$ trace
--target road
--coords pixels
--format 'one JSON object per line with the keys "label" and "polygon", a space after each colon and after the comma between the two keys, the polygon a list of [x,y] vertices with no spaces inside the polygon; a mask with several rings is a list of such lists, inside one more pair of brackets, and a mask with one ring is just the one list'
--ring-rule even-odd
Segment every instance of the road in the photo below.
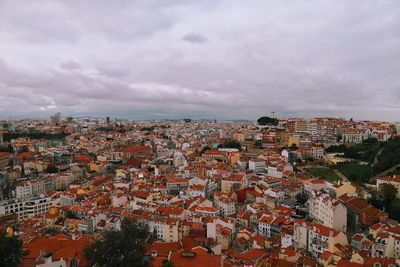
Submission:
{"label": "road", "polygon": [[393,167],[382,172],[376,175],[369,180],[371,181],[375,181],[377,178],[387,176],[387,174],[391,172],[396,170],[397,167],[400,167],[400,164],[398,164],[394,166]]}
{"label": "road", "polygon": [[343,175],[340,171],[336,169],[332,169],[335,173],[337,175],[345,182],[348,182],[349,181],[346,176]]}

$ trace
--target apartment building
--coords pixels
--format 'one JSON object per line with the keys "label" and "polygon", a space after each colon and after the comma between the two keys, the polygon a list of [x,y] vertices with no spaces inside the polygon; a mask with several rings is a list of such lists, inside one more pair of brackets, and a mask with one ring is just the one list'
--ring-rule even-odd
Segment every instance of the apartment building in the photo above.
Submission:
{"label": "apartment building", "polygon": [[348,245],[347,237],[344,233],[340,231],[336,231],[335,229],[318,224],[311,223],[304,220],[297,220],[294,224],[294,228],[293,243],[295,248],[300,249],[304,249],[311,253],[315,257],[319,257],[323,253],[327,251],[334,253],[335,251],[335,246],[338,244],[344,246]]}
{"label": "apartment building", "polygon": [[42,215],[48,212],[48,211],[53,204],[53,202],[50,197],[32,197],[30,198],[19,199],[5,200],[0,202],[0,215],[17,214],[18,221],[24,220],[31,217]]}
{"label": "apartment building", "polygon": [[328,227],[332,228],[336,230],[345,232],[347,229],[347,208],[341,203],[337,200],[330,198],[328,194],[313,191],[310,198],[307,203],[309,207],[309,214],[316,222]]}

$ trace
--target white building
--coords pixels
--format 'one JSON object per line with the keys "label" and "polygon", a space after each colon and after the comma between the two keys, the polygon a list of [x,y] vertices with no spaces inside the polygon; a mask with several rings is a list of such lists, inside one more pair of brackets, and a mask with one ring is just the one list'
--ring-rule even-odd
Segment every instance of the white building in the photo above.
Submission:
{"label": "white building", "polygon": [[220,213],[218,209],[211,207],[197,207],[195,211],[195,215],[196,214],[206,217],[214,217],[219,216]]}
{"label": "white building", "polygon": [[312,153],[312,157],[315,159],[319,159],[323,158],[324,154],[324,150],[322,146],[313,146],[311,151]]}
{"label": "white building", "polygon": [[263,215],[260,219],[258,225],[258,231],[259,235],[266,236],[266,237],[270,237],[271,235],[271,223],[273,222],[274,218],[266,215]]}
{"label": "white building", "polygon": [[35,198],[31,197],[33,198],[29,198],[17,199],[7,200],[0,202],[0,215],[17,214],[18,221],[27,219],[28,218],[40,215],[47,213],[50,208],[53,204],[53,203],[50,197],[41,197]]}
{"label": "white building", "polygon": [[265,160],[261,159],[251,159],[253,160],[249,160],[248,166],[249,170],[257,172],[264,171],[265,171],[266,167],[266,163]]}
{"label": "white building", "polygon": [[214,195],[214,202],[215,208],[217,208],[220,212],[220,216],[224,217],[228,216],[237,212],[236,211],[235,199],[232,197],[233,193],[225,193],[216,192]]}
{"label": "white building", "polygon": [[317,192],[312,192],[311,196],[307,203],[308,203],[309,207],[309,214],[316,222],[328,227],[332,228],[336,230],[345,232],[347,228],[347,208],[343,204],[336,200],[330,198],[328,194]]}
{"label": "white building", "polygon": [[32,192],[31,183],[28,181],[24,181],[17,185],[16,188],[15,193],[16,191],[16,197],[17,199],[30,197],[32,196]]}
{"label": "white building", "polygon": [[235,226],[233,222],[229,220],[224,220],[217,218],[219,219],[215,219],[211,222],[207,223],[207,238],[211,238],[214,240],[216,240],[217,232],[218,232],[218,228],[223,227],[231,229],[233,233],[234,226]]}
{"label": "white building", "polygon": [[347,143],[362,143],[362,141],[366,140],[366,139],[374,137],[372,133],[369,129],[365,130],[366,131],[359,129],[350,129],[343,134],[342,138],[342,142]]}

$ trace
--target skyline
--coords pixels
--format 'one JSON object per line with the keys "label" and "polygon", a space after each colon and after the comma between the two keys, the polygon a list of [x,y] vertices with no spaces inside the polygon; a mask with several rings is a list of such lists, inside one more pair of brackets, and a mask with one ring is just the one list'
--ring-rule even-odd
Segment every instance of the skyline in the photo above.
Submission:
{"label": "skyline", "polygon": [[[79,119],[106,119],[107,117],[111,119],[111,121],[124,121],[151,122],[158,121],[173,122],[182,121],[186,119],[190,119],[195,122],[202,121],[206,121],[231,122],[256,122],[261,117],[265,116],[274,117],[271,114],[266,113],[255,118],[251,119],[225,118],[227,119],[205,118],[193,118],[188,116],[178,117],[166,117],[141,119],[137,119],[130,117],[126,117],[110,116],[106,114],[93,115],[83,114],[78,115],[74,116],[70,114],[61,114],[62,118],[66,119],[71,116],[74,120]],[[274,116],[279,120],[298,119],[311,120],[319,118],[338,120],[348,121],[363,122],[387,122],[396,124],[400,123],[400,120],[395,121],[381,120],[359,119],[352,117],[347,118],[336,116],[323,116],[301,117],[297,116],[287,117],[282,117],[276,116],[276,112]],[[8,120],[12,121],[25,120],[47,120],[51,119],[51,116],[56,114],[51,114],[48,116],[38,116],[36,117],[32,116],[20,117],[16,116],[4,117],[0,117],[0,120]]]}
{"label": "skyline", "polygon": [[0,1],[0,93],[2,117],[46,117],[60,111],[66,116],[106,116],[140,120],[170,118],[216,119],[220,120],[235,119],[255,120],[273,110],[281,117],[300,117],[331,116],[359,120],[397,121],[400,110],[400,77],[397,72],[400,67],[400,3],[395,1],[254,1],[251,6],[238,1],[167,1],[110,2],[106,1],[65,2],[44,0],[34,2]]}

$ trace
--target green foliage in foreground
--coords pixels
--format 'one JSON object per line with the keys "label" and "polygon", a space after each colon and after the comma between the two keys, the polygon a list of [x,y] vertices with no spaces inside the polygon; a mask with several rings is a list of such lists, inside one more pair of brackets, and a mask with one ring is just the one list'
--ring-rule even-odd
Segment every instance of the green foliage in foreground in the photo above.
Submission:
{"label": "green foliage in foreground", "polygon": [[97,242],[85,249],[85,257],[90,261],[92,265],[96,264],[96,266],[105,267],[116,267],[127,266],[144,267],[149,265],[150,258],[144,255],[145,252],[144,245],[147,242],[151,235],[148,231],[147,226],[125,219],[121,225],[121,231],[109,231],[105,234],[104,239]]}
{"label": "green foliage in foreground", "polygon": [[22,241],[16,237],[15,236],[11,237],[6,236],[6,232],[4,231],[0,231],[0,266],[15,267],[22,263],[22,247],[23,249]]}

